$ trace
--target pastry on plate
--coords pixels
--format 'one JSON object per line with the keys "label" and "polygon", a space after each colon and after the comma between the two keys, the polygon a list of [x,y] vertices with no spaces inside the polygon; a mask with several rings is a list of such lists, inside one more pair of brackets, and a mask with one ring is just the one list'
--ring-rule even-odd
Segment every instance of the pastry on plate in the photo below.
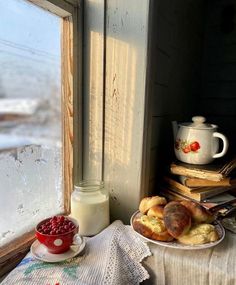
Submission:
{"label": "pastry on plate", "polygon": [[175,238],[179,238],[178,237],[187,233],[191,226],[191,215],[187,208],[181,204],[182,203],[176,201],[172,201],[167,204],[164,208],[164,213],[163,217],[166,228],[170,235],[171,235]]}
{"label": "pastry on plate", "polygon": [[219,235],[216,230],[214,225],[210,224],[202,223],[204,224],[199,224],[195,225],[191,228],[190,228],[189,232],[184,235],[180,236],[178,239],[179,242],[183,244],[190,245],[198,245],[216,241],[219,239]]}
{"label": "pastry on plate", "polygon": [[142,199],[139,205],[139,210],[142,214],[146,214],[150,208],[156,205],[166,205],[167,203],[167,201],[165,197],[157,196],[153,196],[149,197],[146,197]]}
{"label": "pastry on plate", "polygon": [[135,231],[136,231],[145,237],[149,238],[150,239],[161,241],[172,241],[173,237],[167,231],[163,220],[155,217],[144,215],[140,215],[140,216],[133,220],[133,227]]}
{"label": "pastry on plate", "polygon": [[215,216],[204,208],[204,207],[197,203],[193,201],[188,200],[185,200],[181,201],[182,206],[183,205],[188,209],[191,214],[192,220],[196,223],[211,223],[215,220]]}
{"label": "pastry on plate", "polygon": [[156,217],[162,219],[163,219],[164,207],[164,205],[156,205],[152,207],[148,210],[147,215],[148,216]]}

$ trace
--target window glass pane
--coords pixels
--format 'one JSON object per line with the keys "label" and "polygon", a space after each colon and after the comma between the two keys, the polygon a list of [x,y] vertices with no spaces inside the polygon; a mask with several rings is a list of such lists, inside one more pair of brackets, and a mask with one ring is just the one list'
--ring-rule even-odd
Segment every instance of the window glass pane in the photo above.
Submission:
{"label": "window glass pane", "polygon": [[19,236],[23,232],[32,229],[37,222],[43,218],[63,211],[61,141],[61,95],[60,90],[61,86],[60,37],[60,31],[61,19],[29,2],[21,0],[0,1],[0,182],[0,246]]}

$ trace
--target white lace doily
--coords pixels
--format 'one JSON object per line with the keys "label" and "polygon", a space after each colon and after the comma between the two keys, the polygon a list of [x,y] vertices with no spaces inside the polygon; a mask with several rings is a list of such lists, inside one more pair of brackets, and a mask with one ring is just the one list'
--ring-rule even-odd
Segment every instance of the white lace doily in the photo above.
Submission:
{"label": "white lace doily", "polygon": [[[147,245],[137,237],[130,226],[123,225],[121,221],[116,221],[100,234],[88,240],[87,256],[81,264],[77,272],[79,277],[85,274],[87,268],[92,266],[91,270],[84,280],[91,280],[89,284],[119,285],[122,284],[138,284],[144,280],[149,278],[149,274],[140,263],[143,259],[151,254],[151,253]],[[90,275],[93,270],[94,274]]]}
{"label": "white lace doily", "polygon": [[149,278],[148,273],[141,263],[144,258],[151,255],[149,248],[135,233],[130,226],[125,225],[120,221],[115,221],[108,227],[99,234],[86,240],[86,245],[84,255],[64,262],[54,264],[41,262],[33,258],[30,253],[26,256],[18,266],[3,280],[2,285],[45,285],[53,285],[57,284],[62,285],[129,285],[135,285]]}

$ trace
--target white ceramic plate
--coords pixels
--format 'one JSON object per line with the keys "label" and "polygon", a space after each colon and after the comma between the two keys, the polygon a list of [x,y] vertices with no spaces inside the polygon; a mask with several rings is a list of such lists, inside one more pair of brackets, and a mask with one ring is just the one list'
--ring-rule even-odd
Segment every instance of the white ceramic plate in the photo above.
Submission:
{"label": "white ceramic plate", "polygon": [[217,221],[214,224],[215,227],[219,235],[220,239],[214,242],[198,245],[185,245],[180,243],[176,240],[169,242],[158,241],[147,238],[142,235],[136,231],[135,231],[133,227],[133,223],[134,219],[140,217],[138,216],[143,215],[138,211],[136,211],[132,216],[130,220],[130,223],[132,227],[136,234],[140,236],[144,241],[149,242],[162,246],[170,248],[173,248],[187,250],[193,250],[204,249],[216,246],[218,244],[224,239],[225,235],[225,231],[222,225]]}
{"label": "white ceramic plate", "polygon": [[31,246],[31,254],[37,259],[46,262],[50,262],[52,263],[64,261],[68,259],[72,258],[78,255],[84,248],[86,243],[83,239],[83,243],[80,246],[76,245],[72,245],[68,251],[64,253],[60,254],[55,254],[49,253],[46,247],[37,240],[35,240],[33,244]]}

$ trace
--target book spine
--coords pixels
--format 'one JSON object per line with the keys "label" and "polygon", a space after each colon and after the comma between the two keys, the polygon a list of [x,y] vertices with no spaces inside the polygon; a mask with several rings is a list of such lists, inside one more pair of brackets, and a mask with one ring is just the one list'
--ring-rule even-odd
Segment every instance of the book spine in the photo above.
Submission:
{"label": "book spine", "polygon": [[172,174],[181,175],[185,176],[190,177],[200,178],[215,181],[219,181],[223,179],[223,175],[220,173],[212,173],[201,170],[189,169],[185,168],[181,166],[171,165],[170,170]]}
{"label": "book spine", "polygon": [[178,182],[173,179],[166,176],[165,175],[164,180],[166,183],[179,189],[186,192],[186,191],[189,192],[189,188],[182,184]]}
{"label": "book spine", "polygon": [[174,201],[189,200],[190,198],[178,193],[177,193],[165,188],[163,188],[160,192],[159,190],[159,194],[162,196],[166,197],[167,199],[172,201],[172,200]]}
{"label": "book spine", "polygon": [[166,188],[174,192],[178,193],[187,197],[195,200],[200,202],[203,199],[207,197],[201,197],[205,195],[202,195],[202,193],[192,193],[186,192],[171,185],[170,185]]}
{"label": "book spine", "polygon": [[184,176],[180,175],[182,176],[179,176],[179,181],[184,185],[191,188],[204,187],[209,187],[226,186],[230,186],[231,184],[230,178],[225,178],[219,181],[214,181],[198,178],[192,178]]}
{"label": "book spine", "polygon": [[236,186],[231,187],[233,186],[220,186],[216,187],[210,187],[194,188],[192,189],[191,193],[208,193],[206,192],[212,193],[216,195],[220,192],[223,191],[227,191],[232,189]]}
{"label": "book spine", "polygon": [[232,189],[231,187],[224,187],[220,188],[216,191],[218,192],[212,191],[202,192],[201,195],[203,200],[207,198],[210,198],[222,193],[226,192]]}
{"label": "book spine", "polygon": [[178,176],[179,178],[180,183],[184,185],[185,186],[189,186],[187,185],[188,177],[181,175]]}
{"label": "book spine", "polygon": [[198,187],[194,188],[191,188],[184,185],[173,179],[169,177],[165,176],[164,179],[164,180],[167,184],[177,188],[186,193],[190,193],[195,190],[200,190],[203,189]]}
{"label": "book spine", "polygon": [[173,185],[170,184],[166,187],[168,188],[172,191],[179,193],[195,200],[201,202],[199,201],[203,201],[204,199],[212,197],[222,193],[226,192],[235,188],[235,186],[233,187],[219,187],[216,192],[214,188],[212,191],[208,189],[209,190],[197,192],[190,192],[183,190],[185,189],[178,188]]}

